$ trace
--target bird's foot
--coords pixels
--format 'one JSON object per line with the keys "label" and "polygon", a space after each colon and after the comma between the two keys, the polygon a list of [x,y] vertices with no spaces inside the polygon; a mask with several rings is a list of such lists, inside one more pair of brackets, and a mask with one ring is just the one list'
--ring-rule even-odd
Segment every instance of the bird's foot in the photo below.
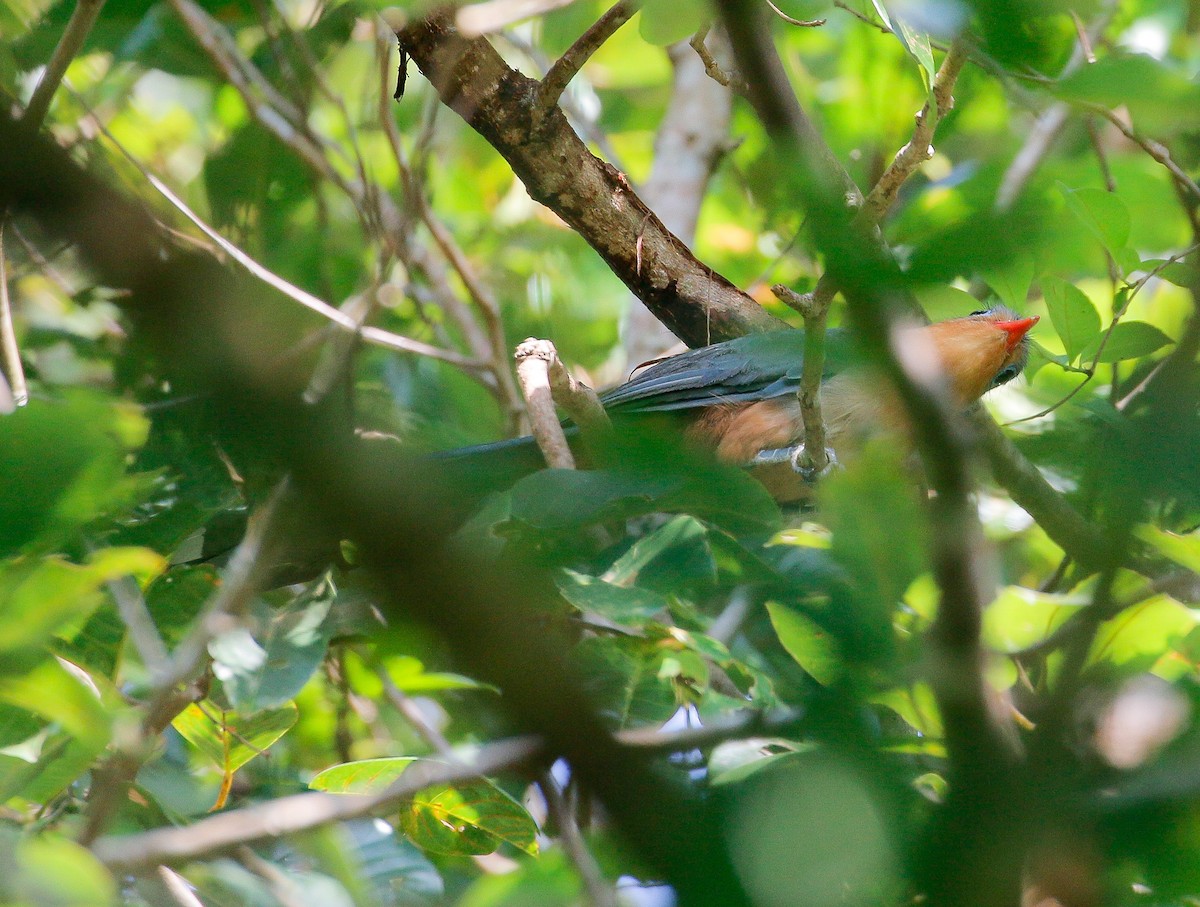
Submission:
{"label": "bird's foot", "polygon": [[804,444],[799,444],[791,449],[790,462],[794,470],[802,476],[806,482],[813,484],[826,477],[841,466],[832,448],[825,447],[825,463],[823,467],[818,469],[812,463]]}
{"label": "bird's foot", "polygon": [[822,469],[816,469],[811,463],[803,443],[792,447],[761,450],[752,460],[751,465],[764,466],[779,464],[785,462],[809,484],[814,484],[842,466],[831,448],[825,448],[826,463]]}
{"label": "bird's foot", "polygon": [[781,463],[787,463],[807,482],[814,485],[836,469],[841,469],[841,464],[832,448],[826,448],[826,464],[820,469],[816,469],[809,460],[809,456],[803,444],[798,444],[792,448],[772,448],[758,451],[749,465],[775,465]]}

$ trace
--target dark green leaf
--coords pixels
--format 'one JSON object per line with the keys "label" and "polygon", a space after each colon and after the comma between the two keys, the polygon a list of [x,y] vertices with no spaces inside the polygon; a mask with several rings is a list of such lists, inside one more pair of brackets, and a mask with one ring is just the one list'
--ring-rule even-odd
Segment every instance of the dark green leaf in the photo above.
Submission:
{"label": "dark green leaf", "polygon": [[1090,299],[1074,285],[1056,278],[1042,278],[1042,289],[1053,325],[1063,343],[1069,361],[1073,361],[1099,336],[1101,327],[1099,314]]}

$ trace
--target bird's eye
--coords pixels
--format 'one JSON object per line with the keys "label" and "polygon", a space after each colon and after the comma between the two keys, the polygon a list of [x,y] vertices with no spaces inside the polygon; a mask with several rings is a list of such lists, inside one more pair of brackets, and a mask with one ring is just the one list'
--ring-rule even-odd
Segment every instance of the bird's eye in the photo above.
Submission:
{"label": "bird's eye", "polygon": [[974,317],[979,316],[986,315],[990,314],[991,310],[979,310],[971,312],[968,317]]}
{"label": "bird's eye", "polygon": [[1014,379],[1018,375],[1020,370],[1014,365],[1010,365],[1003,368],[997,373],[992,382],[992,387],[998,387]]}

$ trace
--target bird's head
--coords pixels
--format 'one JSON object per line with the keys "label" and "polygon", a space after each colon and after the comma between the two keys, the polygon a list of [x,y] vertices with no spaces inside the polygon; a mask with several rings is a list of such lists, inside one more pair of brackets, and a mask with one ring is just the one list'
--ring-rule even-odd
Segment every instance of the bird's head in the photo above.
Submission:
{"label": "bird's head", "polygon": [[955,399],[963,406],[969,405],[989,390],[1012,380],[1024,369],[1028,356],[1030,343],[1027,333],[1039,321],[1039,316],[1021,317],[1007,307],[997,306],[967,316],[930,325],[926,330],[949,380]]}

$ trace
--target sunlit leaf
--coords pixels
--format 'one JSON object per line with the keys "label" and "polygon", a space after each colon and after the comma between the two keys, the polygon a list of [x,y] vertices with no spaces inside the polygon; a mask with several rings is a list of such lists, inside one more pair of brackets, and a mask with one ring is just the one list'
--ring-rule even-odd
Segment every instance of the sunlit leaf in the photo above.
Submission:
{"label": "sunlit leaf", "polygon": [[22,559],[0,565],[0,651],[29,651],[43,645],[68,622],[85,618],[100,601],[100,588],[108,581],[130,575],[148,577],[162,570],[166,562],[160,555],[143,548],[111,548],[98,550],[83,565],[71,563],[62,558]]}
{"label": "sunlit leaf", "polygon": [[999,652],[1016,652],[1042,641],[1076,611],[1091,601],[1087,596],[1044,593],[1016,586],[1008,586],[985,610],[983,638],[989,647]]}
{"label": "sunlit leaf", "polygon": [[823,685],[829,685],[841,676],[845,666],[835,642],[826,631],[801,612],[775,602],[768,602],[767,609],[773,626],[784,648],[806,672]]}
{"label": "sunlit leaf", "polygon": [[64,729],[89,746],[101,747],[108,743],[112,717],[102,701],[98,691],[83,671],[55,658],[46,658],[35,666],[21,672],[0,676],[0,701],[28,710],[58,724]]}
{"label": "sunlit leaf", "polygon": [[210,699],[200,703],[189,705],[172,723],[176,730],[203,754],[212,765],[227,773],[232,773],[255,757],[263,754],[297,722],[297,708],[290,703],[282,707],[263,711],[244,717],[233,710],[223,710]]}
{"label": "sunlit leaf", "polygon": [[1135,529],[1135,533],[1140,539],[1153,547],[1158,553],[1183,567],[1200,574],[1200,533],[1196,532],[1184,535],[1170,532],[1148,524],[1142,524]]}
{"label": "sunlit leaf", "polygon": [[489,782],[482,781],[473,784],[430,787],[415,796],[400,813],[400,827],[414,844],[426,851],[448,855],[461,856],[491,853],[504,842],[534,856],[538,851],[537,826],[527,811],[512,798]]}
{"label": "sunlit leaf", "polygon": [[313,777],[309,784],[311,789],[337,793],[367,794],[380,792],[388,787],[412,765],[420,760],[415,757],[388,757],[345,763],[323,770]]}

